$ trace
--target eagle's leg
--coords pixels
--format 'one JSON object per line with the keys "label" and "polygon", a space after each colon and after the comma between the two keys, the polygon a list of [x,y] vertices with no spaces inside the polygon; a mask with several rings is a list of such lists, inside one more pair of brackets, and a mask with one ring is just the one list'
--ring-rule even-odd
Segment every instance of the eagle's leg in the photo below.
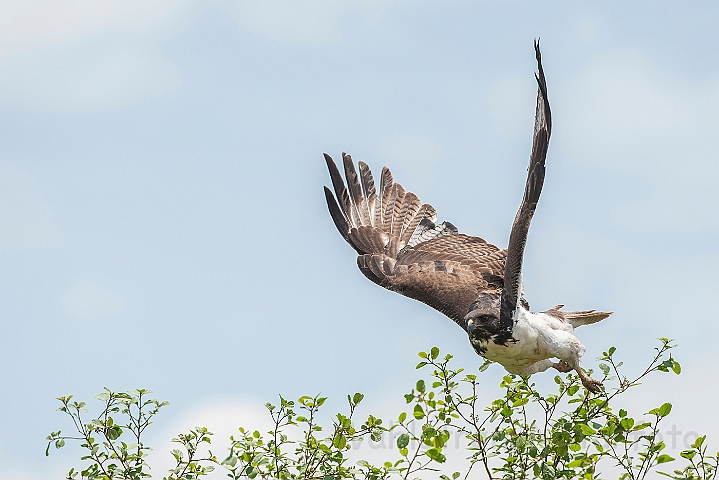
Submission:
{"label": "eagle's leg", "polygon": [[598,393],[601,391],[602,383],[592,378],[584,372],[580,366],[580,359],[584,352],[584,348],[575,337],[572,336],[575,341],[567,343],[572,346],[565,351],[563,355],[559,352],[555,352],[555,356],[561,360],[559,362],[552,364],[552,367],[562,372],[568,372],[572,370],[576,371],[582,383],[586,389],[593,393]]}
{"label": "eagle's leg", "polygon": [[570,333],[568,338],[564,345],[568,347],[563,352],[555,351],[555,357],[560,359],[559,368],[565,368],[563,363],[576,371],[584,387],[592,393],[597,393],[601,392],[602,384],[585,373],[580,366],[580,360],[585,351],[585,348],[574,335]]}
{"label": "eagle's leg", "polygon": [[592,378],[583,371],[578,365],[575,369],[577,372],[584,386],[588,390],[593,393],[597,393],[601,392],[602,383],[599,381]]}
{"label": "eagle's leg", "polygon": [[583,385],[590,391],[594,393],[600,392],[601,390],[602,383],[592,378],[584,372],[577,363],[577,367],[572,367],[568,362],[564,360],[558,361],[560,362],[552,363],[551,367],[563,373],[567,373],[573,370],[577,371],[581,380]]}
{"label": "eagle's leg", "polygon": [[577,372],[584,387],[592,393],[598,393],[601,391],[602,383],[592,378],[583,371],[578,362],[574,362],[574,366],[569,362],[561,359],[560,361],[552,364],[551,366],[560,372],[567,373],[574,369]]}

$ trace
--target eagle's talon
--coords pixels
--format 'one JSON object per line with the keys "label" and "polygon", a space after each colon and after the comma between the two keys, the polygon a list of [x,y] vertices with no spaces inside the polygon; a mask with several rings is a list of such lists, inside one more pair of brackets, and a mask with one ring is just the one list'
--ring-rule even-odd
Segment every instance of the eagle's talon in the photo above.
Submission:
{"label": "eagle's talon", "polygon": [[586,379],[582,379],[582,383],[586,389],[593,393],[601,393],[603,385],[600,381],[587,377]]}

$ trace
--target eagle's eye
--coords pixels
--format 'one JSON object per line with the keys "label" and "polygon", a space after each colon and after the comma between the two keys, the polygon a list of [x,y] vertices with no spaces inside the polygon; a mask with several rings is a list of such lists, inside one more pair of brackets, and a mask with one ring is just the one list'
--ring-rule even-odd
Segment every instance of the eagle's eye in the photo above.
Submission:
{"label": "eagle's eye", "polygon": [[476,321],[481,324],[486,324],[492,322],[495,318],[494,316],[490,315],[481,315],[477,317],[476,316]]}

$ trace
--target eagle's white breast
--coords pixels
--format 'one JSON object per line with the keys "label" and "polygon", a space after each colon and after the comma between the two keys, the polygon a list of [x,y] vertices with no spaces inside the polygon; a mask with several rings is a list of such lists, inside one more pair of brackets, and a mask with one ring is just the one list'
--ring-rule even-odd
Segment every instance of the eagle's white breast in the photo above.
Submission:
{"label": "eagle's white breast", "polygon": [[578,361],[584,353],[585,348],[574,335],[572,325],[548,314],[530,312],[519,306],[515,311],[513,316],[514,324],[512,335],[514,341],[510,340],[505,346],[496,344],[490,341],[486,345],[485,357],[504,366],[508,372],[518,374],[529,374],[545,370],[552,365],[551,358],[570,359]]}

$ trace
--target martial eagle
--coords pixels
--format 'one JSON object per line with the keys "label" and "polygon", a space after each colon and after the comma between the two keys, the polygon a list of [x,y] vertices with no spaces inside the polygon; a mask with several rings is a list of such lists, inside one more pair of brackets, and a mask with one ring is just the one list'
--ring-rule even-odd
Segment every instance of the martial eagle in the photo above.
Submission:
{"label": "martial eagle", "polygon": [[575,327],[600,321],[612,313],[593,310],[563,312],[560,305],[544,312],[530,312],[522,284],[522,262],[530,223],[539,199],[545,175],[545,162],[551,131],[551,116],[539,45],[535,42],[538,90],[533,141],[524,195],[511,230],[508,248],[502,250],[481,238],[458,233],[457,227],[448,222],[435,224],[437,217],[435,209],[395,182],[389,169],[383,167],[378,192],[370,168],[360,160],[358,174],[351,157],[342,153],[346,186],[332,158],[325,154],[334,191],[324,188],[330,214],[341,235],[358,253],[357,263],[363,274],[378,285],[429,305],[450,318],[467,332],[471,344],[479,355],[504,366],[508,373],[530,375],[552,367],[562,372],[576,371],[587,390],[598,392],[602,384],[582,371],[579,362],[586,349],[572,332]]}

